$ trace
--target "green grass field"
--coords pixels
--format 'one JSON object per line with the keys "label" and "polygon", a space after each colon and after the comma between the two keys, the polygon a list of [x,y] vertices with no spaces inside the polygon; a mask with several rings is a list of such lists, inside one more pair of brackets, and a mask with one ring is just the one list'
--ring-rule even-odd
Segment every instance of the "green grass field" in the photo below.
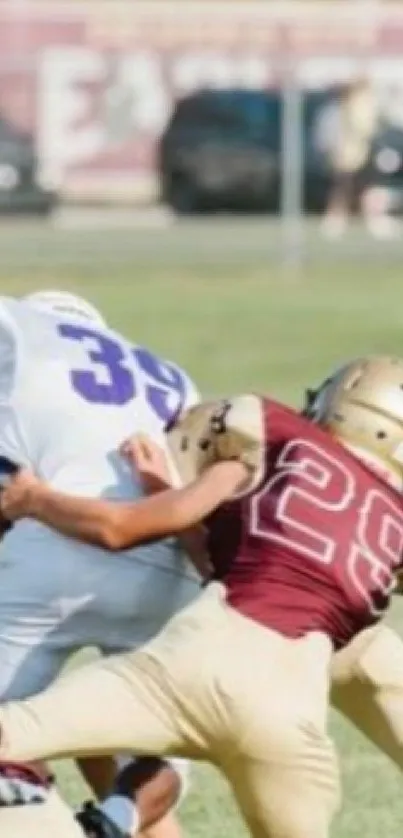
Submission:
{"label": "green grass field", "polygon": [[[112,324],[139,342],[147,344],[186,367],[206,394],[254,389],[263,390],[298,405],[305,385],[315,384],[328,369],[352,354],[371,352],[403,352],[403,289],[402,248],[399,241],[391,251],[368,240],[358,232],[331,248],[317,247],[314,229],[309,231],[307,261],[302,272],[294,272],[277,264],[279,230],[262,221],[232,224],[219,220],[209,224],[183,224],[167,230],[45,230],[34,225],[4,226],[0,231],[0,276],[2,293],[19,293],[41,287],[69,288],[87,296],[107,312]],[[400,837],[403,812],[400,778],[393,768],[338,718],[331,721],[341,758],[344,784],[344,807],[335,827],[335,836],[375,838],[381,832],[389,838]],[[208,768],[195,769],[193,787],[180,812],[187,836],[194,838],[243,838],[245,832],[222,780]],[[84,791],[71,767],[61,767],[60,775],[71,799],[77,802]],[[391,619],[403,629],[403,614],[396,609]]]}

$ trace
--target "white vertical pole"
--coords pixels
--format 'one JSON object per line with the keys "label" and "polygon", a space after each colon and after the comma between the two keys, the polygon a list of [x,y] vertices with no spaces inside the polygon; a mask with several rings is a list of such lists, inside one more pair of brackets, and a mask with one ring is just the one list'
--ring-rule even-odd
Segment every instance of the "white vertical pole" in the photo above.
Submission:
{"label": "white vertical pole", "polygon": [[299,85],[295,66],[290,59],[285,68],[283,95],[282,143],[281,154],[281,213],[282,235],[282,260],[285,267],[299,269],[302,265],[304,254],[303,182],[304,160],[303,112],[302,107],[303,98]]}

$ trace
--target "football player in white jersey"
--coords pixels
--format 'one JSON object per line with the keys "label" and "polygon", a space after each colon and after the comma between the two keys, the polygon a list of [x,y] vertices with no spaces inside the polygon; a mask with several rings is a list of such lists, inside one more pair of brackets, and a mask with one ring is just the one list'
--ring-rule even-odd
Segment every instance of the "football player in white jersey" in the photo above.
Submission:
{"label": "football player in white jersey", "polygon": [[[123,459],[115,453],[135,428],[162,440],[165,428],[175,415],[198,400],[198,394],[188,376],[175,365],[161,360],[147,349],[133,345],[109,328],[94,306],[70,294],[41,291],[22,300],[0,297],[0,454],[19,464],[28,466],[56,488],[81,496],[126,499],[143,494]],[[104,655],[137,647],[156,634],[169,617],[197,593],[200,581],[176,542],[172,540],[115,555],[68,540],[38,523],[25,519],[8,532],[0,547],[0,701],[27,697],[43,689],[56,678],[69,656],[81,647],[96,646]],[[152,796],[148,783],[146,796],[139,795],[140,827],[158,818],[161,801],[145,811]],[[86,774],[99,794],[106,790],[98,771],[93,775],[88,762]],[[169,819],[158,833],[163,838],[177,834]]]}

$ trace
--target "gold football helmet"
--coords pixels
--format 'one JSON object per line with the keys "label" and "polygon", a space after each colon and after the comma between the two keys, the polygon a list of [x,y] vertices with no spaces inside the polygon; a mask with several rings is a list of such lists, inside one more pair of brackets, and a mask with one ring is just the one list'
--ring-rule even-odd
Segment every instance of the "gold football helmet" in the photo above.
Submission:
{"label": "gold football helmet", "polygon": [[303,414],[327,430],[365,461],[365,455],[381,463],[403,481],[403,360],[396,357],[380,356],[357,359],[336,371],[315,391],[308,391],[307,400]]}
{"label": "gold football helmet", "polygon": [[252,394],[245,394],[237,397],[201,403],[187,411],[172,427],[168,433],[168,444],[181,480],[185,484],[192,481],[216,461],[233,459],[243,462],[257,479],[263,467],[264,447],[264,421],[261,400]]}

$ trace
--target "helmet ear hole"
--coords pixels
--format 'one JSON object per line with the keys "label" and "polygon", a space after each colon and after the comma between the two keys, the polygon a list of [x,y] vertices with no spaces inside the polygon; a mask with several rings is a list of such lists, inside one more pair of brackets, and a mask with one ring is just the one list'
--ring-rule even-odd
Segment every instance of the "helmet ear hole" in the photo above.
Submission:
{"label": "helmet ear hole", "polygon": [[376,438],[379,439],[385,439],[387,436],[386,432],[381,430],[376,433]]}

